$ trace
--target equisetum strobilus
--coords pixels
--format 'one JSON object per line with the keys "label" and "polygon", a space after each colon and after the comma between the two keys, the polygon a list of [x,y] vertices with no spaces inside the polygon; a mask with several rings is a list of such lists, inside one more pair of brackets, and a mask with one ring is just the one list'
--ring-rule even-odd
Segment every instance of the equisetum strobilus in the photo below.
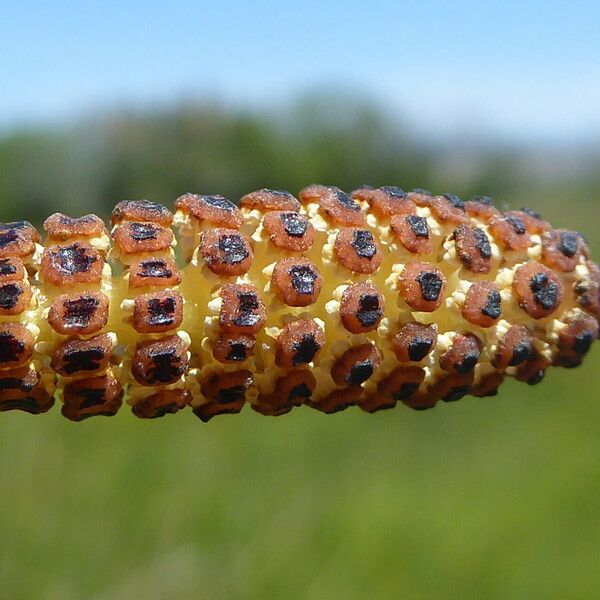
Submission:
{"label": "equisetum strobilus", "polygon": [[470,396],[494,396],[506,376],[534,385],[542,380],[548,366],[576,367],[599,335],[600,268],[592,262],[582,234],[553,227],[538,214],[526,209],[501,212],[487,196],[464,202],[450,194],[436,196],[422,189],[406,193],[397,187],[362,188],[348,194],[335,187],[310,185],[296,197],[287,192],[264,189],[245,195],[237,206],[222,196],[186,194],[176,199],[174,213],[162,205],[144,200],[121,201],[112,212],[110,233],[98,216],[71,217],[57,212],[44,222],[45,240],[27,221],[0,224],[0,410],[18,409],[36,414],[49,410],[57,399],[66,418],[77,421],[96,415],[114,415],[125,401],[139,418],[154,418],[189,407],[204,422],[218,414],[239,412],[246,403],[263,415],[281,415],[302,404],[330,414],[355,404],[368,413],[400,403],[418,410]]}

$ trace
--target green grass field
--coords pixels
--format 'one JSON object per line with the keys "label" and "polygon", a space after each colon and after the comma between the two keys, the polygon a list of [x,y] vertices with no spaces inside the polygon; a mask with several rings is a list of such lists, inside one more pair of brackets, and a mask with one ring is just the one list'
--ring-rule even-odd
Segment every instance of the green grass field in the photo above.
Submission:
{"label": "green grass field", "polygon": [[261,418],[248,410],[238,417],[223,417],[204,425],[189,412],[154,422],[139,422],[125,410],[116,418],[74,424],[62,419],[58,411],[37,418],[22,414],[2,414],[0,442],[0,574],[2,598],[308,598],[312,599],[425,598],[594,598],[600,595],[598,548],[600,532],[600,455],[596,374],[600,364],[599,349],[578,372],[552,371],[544,384],[535,388],[509,383],[498,399],[470,399],[420,414],[402,407],[370,417],[356,409],[329,418],[305,407],[278,419]]}

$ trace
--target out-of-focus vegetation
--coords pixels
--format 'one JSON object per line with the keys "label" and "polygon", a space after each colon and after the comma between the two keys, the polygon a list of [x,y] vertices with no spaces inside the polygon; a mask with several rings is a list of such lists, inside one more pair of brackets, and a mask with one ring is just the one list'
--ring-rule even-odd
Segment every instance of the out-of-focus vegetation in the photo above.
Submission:
{"label": "out-of-focus vegetation", "polygon": [[[273,598],[344,599],[387,598],[586,599],[600,597],[600,394],[597,377],[600,355],[596,347],[585,365],[575,372],[552,370],[544,384],[535,388],[509,383],[497,399],[465,400],[421,414],[402,408],[371,416],[354,409],[328,418],[305,407],[278,419],[259,417],[248,410],[238,417],[219,417],[205,426],[189,412],[151,422],[137,421],[125,407],[117,417],[74,424],[63,419],[57,409],[39,418],[21,414],[0,414],[0,598],[130,598]],[[599,212],[600,170],[594,156],[577,151],[586,160],[567,169],[563,161],[547,162],[548,149],[427,142],[363,103],[348,106],[333,98],[309,101],[275,115],[205,106],[141,114],[122,114],[84,121],[65,129],[14,131],[0,139],[0,220],[29,219],[38,223],[53,211],[108,214],[113,204],[124,198],[144,197],[168,203],[183,191],[220,192],[234,198],[263,185],[295,191],[314,180],[350,189],[363,183],[415,186],[461,194],[484,193],[512,206],[531,205],[551,221],[586,232],[595,256],[600,256]]]}
{"label": "out-of-focus vegetation", "polygon": [[494,196],[500,205],[534,204],[539,208],[558,212],[569,203],[589,206],[600,186],[600,145],[587,153],[567,146],[567,156],[562,156],[558,148],[548,156],[548,147],[528,148],[458,139],[441,143],[422,136],[363,101],[350,103],[334,96],[323,99],[309,96],[286,110],[272,113],[226,109],[216,104],[183,106],[178,109],[119,113],[81,121],[69,127],[14,131],[0,137],[0,205],[4,221],[25,216],[37,223],[55,209],[79,214],[89,210],[106,216],[119,199],[147,197],[169,204],[183,191],[219,192],[233,199],[260,187],[284,188],[296,192],[309,182],[320,181],[351,189],[362,184],[398,184],[405,188],[428,187],[438,192],[451,191],[467,198],[478,193]]}

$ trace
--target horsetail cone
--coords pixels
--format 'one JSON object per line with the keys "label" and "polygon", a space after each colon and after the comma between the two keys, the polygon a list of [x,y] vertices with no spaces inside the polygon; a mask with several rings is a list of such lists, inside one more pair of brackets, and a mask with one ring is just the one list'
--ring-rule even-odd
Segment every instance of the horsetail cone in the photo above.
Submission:
{"label": "horsetail cone", "polygon": [[312,185],[301,191],[298,199],[287,192],[263,189],[243,196],[238,207],[222,196],[186,194],[175,200],[175,212],[147,200],[119,202],[112,214],[110,232],[96,215],[74,218],[58,213],[46,219],[44,246],[38,233],[28,222],[0,224],[0,409],[45,413],[59,398],[64,416],[72,420],[117,413],[124,400],[139,418],[154,418],[189,407],[205,422],[217,414],[240,412],[245,403],[263,415],[279,415],[303,404],[330,414],[355,404],[369,413],[401,403],[420,410],[468,396],[494,396],[506,375],[533,385],[541,381],[548,366],[576,367],[599,336],[600,268],[591,262],[584,238],[578,233],[554,228],[531,210],[500,212],[486,196],[464,202],[452,195],[435,196],[421,189],[406,193],[397,187],[361,188],[349,195],[335,187]]}

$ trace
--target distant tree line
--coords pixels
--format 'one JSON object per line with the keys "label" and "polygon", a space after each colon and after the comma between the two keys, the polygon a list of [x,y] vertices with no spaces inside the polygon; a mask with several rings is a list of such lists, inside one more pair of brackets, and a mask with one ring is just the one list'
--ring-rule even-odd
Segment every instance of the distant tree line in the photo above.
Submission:
{"label": "distant tree line", "polygon": [[0,138],[0,198],[1,220],[26,218],[37,222],[57,209],[76,215],[91,211],[107,216],[115,202],[127,198],[148,198],[169,204],[182,192],[221,193],[235,200],[248,191],[262,187],[288,189],[294,193],[312,181],[333,184],[349,190],[366,182],[375,185],[396,184],[406,188],[425,187],[439,192],[448,191],[466,196],[481,192],[507,200],[524,185],[519,176],[519,155],[509,149],[471,148],[465,160],[465,147],[422,141],[413,131],[366,102],[349,102],[335,96],[305,98],[290,108],[276,112],[227,109],[210,103],[143,112],[121,112],[87,120],[62,128],[17,131]]}

